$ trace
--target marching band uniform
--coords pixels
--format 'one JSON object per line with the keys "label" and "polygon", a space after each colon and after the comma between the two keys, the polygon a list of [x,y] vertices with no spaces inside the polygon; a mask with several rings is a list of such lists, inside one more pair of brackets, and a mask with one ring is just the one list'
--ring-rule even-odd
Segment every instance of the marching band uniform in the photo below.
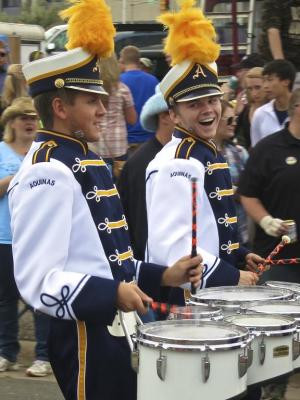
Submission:
{"label": "marching band uniform", "polygon": [[[42,128],[38,134],[20,169],[13,179],[9,188],[9,203],[12,221],[13,246],[15,279],[22,297],[35,309],[52,316],[49,337],[49,358],[55,375],[66,400],[93,400],[136,400],[136,375],[130,365],[130,350],[119,323],[117,312],[117,293],[120,282],[136,280],[141,290],[160,301],[162,275],[167,267],[136,261],[129,242],[128,227],[121,205],[118,192],[112,181],[106,164],[88,149],[83,132],[70,132],[66,134]],[[33,97],[50,92],[58,95],[60,89],[105,94],[99,74],[98,57],[109,55],[114,29],[106,5],[94,0],[86,0],[71,6],[78,24],[73,30],[77,36],[77,41],[72,35],[73,49],[60,54],[35,61],[24,66],[23,71],[30,88],[30,93]],[[94,52],[80,44],[83,34],[91,34],[98,50]],[[133,333],[136,322],[130,313],[123,316],[127,319],[129,333]],[[93,19],[95,29],[82,26],[82,11],[87,21]],[[99,18],[103,22],[101,26],[105,45],[98,47],[99,35]],[[90,109],[94,110],[94,106],[89,104]],[[92,13],[88,19],[87,12]]]}
{"label": "marching band uniform", "polygon": [[[148,227],[148,243],[146,249],[146,260],[159,263],[163,260],[169,262],[191,250],[195,230],[197,252],[202,255],[204,267],[201,284],[202,287],[244,284],[255,284],[257,277],[253,272],[237,270],[237,264],[242,262],[253,268],[263,260],[258,255],[251,253],[239,244],[237,233],[237,219],[233,196],[234,192],[227,162],[217,151],[213,141],[221,113],[220,98],[223,94],[218,83],[218,75],[216,61],[220,52],[220,47],[216,42],[216,32],[210,20],[206,19],[201,10],[195,6],[195,0],[182,0],[180,10],[176,13],[171,12],[162,14],[158,20],[169,29],[164,50],[172,60],[172,67],[160,83],[160,89],[168,105],[171,117],[176,124],[172,140],[162,149],[150,163],[146,172],[146,192]],[[192,188],[191,181],[197,179],[197,193],[196,197],[197,209],[197,226],[192,226]]]}
{"label": "marching band uniform", "polygon": [[172,139],[158,154],[154,160],[149,164],[146,175],[147,189],[147,205],[149,232],[147,251],[149,261],[159,263],[163,260],[171,262],[191,250],[191,218],[192,212],[191,189],[191,178],[196,177],[198,181],[197,210],[197,225],[198,251],[203,257],[205,268],[203,272],[202,287],[229,285],[236,285],[239,280],[239,271],[234,265],[243,260],[248,251],[239,245],[237,237],[237,220],[233,197],[233,190],[228,165],[222,156],[217,151],[213,141],[205,141],[177,125]]}
{"label": "marching band uniform", "polygon": [[[106,327],[112,324],[116,313],[115,299],[118,282],[123,281],[129,282],[136,278],[140,287],[158,299],[160,282],[164,267],[148,265],[134,260],[128,237],[127,226],[117,191],[111,180],[107,165],[88,149],[85,142],[56,132],[40,130],[20,170],[13,180],[10,191],[10,205],[12,212],[13,242],[16,280],[23,298],[35,308],[56,318],[52,320],[50,348],[50,359],[59,382],[64,381],[63,392],[67,399],[76,398],[73,391],[76,386],[79,393],[84,391],[85,380],[94,380],[93,393],[87,393],[87,399],[96,399],[100,382],[102,399],[115,399],[114,395],[124,395],[119,391],[122,384],[120,363],[124,366],[121,373],[130,383],[122,387],[128,387],[128,399],[134,398],[135,382],[134,372],[124,365],[124,355],[129,366],[129,349],[123,338],[113,338]],[[105,372],[105,361],[118,365],[113,377]],[[66,359],[73,365],[72,376],[67,375]],[[101,377],[97,365],[102,365]],[[79,379],[85,369],[85,378]],[[63,227],[57,222],[62,221]],[[78,384],[73,383],[78,379]],[[116,385],[119,379],[120,385]]]}

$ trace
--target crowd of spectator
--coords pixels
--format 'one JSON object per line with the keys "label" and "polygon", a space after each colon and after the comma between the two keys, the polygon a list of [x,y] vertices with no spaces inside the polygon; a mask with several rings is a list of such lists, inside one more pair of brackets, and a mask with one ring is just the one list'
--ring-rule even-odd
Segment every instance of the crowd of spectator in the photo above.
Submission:
{"label": "crowd of spectator", "polygon": [[[258,52],[245,57],[234,67],[236,74],[228,83],[222,86],[224,96],[220,121],[215,138],[216,147],[228,163],[235,195],[235,202],[237,211],[239,240],[263,257],[267,256],[287,230],[286,220],[295,220],[298,237],[300,236],[300,193],[299,189],[300,163],[300,89],[293,90],[300,64],[298,47],[300,43],[299,15],[300,1],[265,0],[263,8],[263,31]],[[127,46],[121,50],[119,61],[115,55],[102,61],[100,66],[104,87],[108,95],[105,105],[107,111],[101,121],[101,137],[96,144],[91,145],[93,151],[105,160],[118,187],[128,223],[135,258],[143,260],[148,236],[145,185],[145,172],[149,163],[171,138],[174,127],[169,115],[168,107],[157,86],[159,82],[151,72],[152,60],[140,57],[139,49],[134,46]],[[5,43],[0,42],[0,84],[3,140],[0,144],[0,248],[2,263],[0,270],[0,371],[17,368],[18,342],[18,292],[14,282],[8,207],[6,191],[10,180],[17,171],[34,137],[38,122],[20,64],[9,64],[9,49]],[[50,373],[45,345],[47,332],[47,318],[34,312],[37,344],[35,362],[38,368],[28,368],[28,375],[41,376]],[[300,275],[293,266],[273,267],[261,277],[261,284],[266,280],[279,280],[300,282]],[[300,257],[299,241],[285,248],[282,258]],[[40,51],[30,55],[30,61],[44,56]]]}

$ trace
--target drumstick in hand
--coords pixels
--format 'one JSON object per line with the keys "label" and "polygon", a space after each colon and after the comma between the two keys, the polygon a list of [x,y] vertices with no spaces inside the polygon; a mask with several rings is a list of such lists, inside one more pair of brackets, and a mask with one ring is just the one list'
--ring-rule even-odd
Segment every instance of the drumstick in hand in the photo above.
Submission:
{"label": "drumstick in hand", "polygon": [[285,246],[291,242],[291,240],[289,236],[285,235],[283,235],[281,241],[273,250],[267,257],[264,262],[264,263],[259,264],[257,267],[261,275],[267,269],[266,267],[268,264],[270,260],[271,260],[280,253]]}
{"label": "drumstick in hand", "polygon": [[[192,193],[192,240],[191,257],[193,257],[197,256],[197,179],[198,178],[194,177],[191,179]],[[196,293],[196,288],[192,283],[191,285],[191,293],[194,294]]]}

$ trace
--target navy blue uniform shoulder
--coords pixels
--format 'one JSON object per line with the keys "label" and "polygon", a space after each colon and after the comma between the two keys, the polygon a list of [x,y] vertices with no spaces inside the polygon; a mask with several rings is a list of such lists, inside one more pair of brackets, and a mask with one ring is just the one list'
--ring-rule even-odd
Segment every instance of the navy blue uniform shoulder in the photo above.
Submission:
{"label": "navy blue uniform shoulder", "polygon": [[34,153],[32,159],[32,163],[35,164],[41,162],[49,162],[52,154],[55,148],[59,146],[54,140],[48,140],[50,141],[43,142],[40,146]]}
{"label": "navy blue uniform shoulder", "polygon": [[177,147],[175,154],[175,158],[188,159],[189,159],[191,154],[192,150],[196,143],[196,141],[194,138],[190,137],[185,137],[187,138],[183,138]]}

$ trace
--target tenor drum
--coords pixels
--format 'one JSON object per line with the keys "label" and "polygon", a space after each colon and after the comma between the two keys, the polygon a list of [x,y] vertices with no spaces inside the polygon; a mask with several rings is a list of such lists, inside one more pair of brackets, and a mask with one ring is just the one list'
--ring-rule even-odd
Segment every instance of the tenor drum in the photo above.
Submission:
{"label": "tenor drum", "polygon": [[138,395],[138,400],[182,400],[209,399],[220,400],[241,398],[247,388],[247,346],[251,338],[247,328],[221,322],[206,322],[194,320],[171,320],[160,322],[154,322],[138,327],[136,342],[135,359],[139,359],[138,368],[138,383],[137,387]]}
{"label": "tenor drum", "polygon": [[210,306],[206,305],[189,305],[182,307],[172,307],[172,310],[169,315],[168,319],[172,320],[193,319],[204,321],[218,321],[223,319],[223,315],[220,308]]}
{"label": "tenor drum", "polygon": [[293,364],[294,370],[300,370],[300,301],[289,302],[291,301],[272,301],[268,302],[250,303],[247,307],[246,312],[264,313],[284,315],[295,319],[297,326],[297,330],[294,336],[293,351]]}
{"label": "tenor drum", "polygon": [[220,307],[224,316],[235,314],[240,312],[245,303],[256,301],[271,300],[288,300],[293,298],[293,292],[282,288],[274,288],[263,286],[225,286],[223,287],[218,287],[198,290],[196,294],[191,296],[189,303],[193,305],[201,304],[212,305],[210,306]]}
{"label": "tenor drum", "polygon": [[250,331],[253,336],[253,341],[249,344],[250,348],[248,352],[250,361],[247,376],[247,382],[249,386],[259,383],[266,383],[271,381],[275,378],[289,374],[293,371],[293,338],[296,331],[296,323],[294,319],[289,317],[279,315],[267,314],[237,314],[226,317],[224,320],[230,323],[245,327]]}
{"label": "tenor drum", "polygon": [[292,282],[276,281],[266,281],[265,284],[266,286],[274,288],[280,288],[287,289],[293,292],[296,300],[300,299],[300,284]]}

